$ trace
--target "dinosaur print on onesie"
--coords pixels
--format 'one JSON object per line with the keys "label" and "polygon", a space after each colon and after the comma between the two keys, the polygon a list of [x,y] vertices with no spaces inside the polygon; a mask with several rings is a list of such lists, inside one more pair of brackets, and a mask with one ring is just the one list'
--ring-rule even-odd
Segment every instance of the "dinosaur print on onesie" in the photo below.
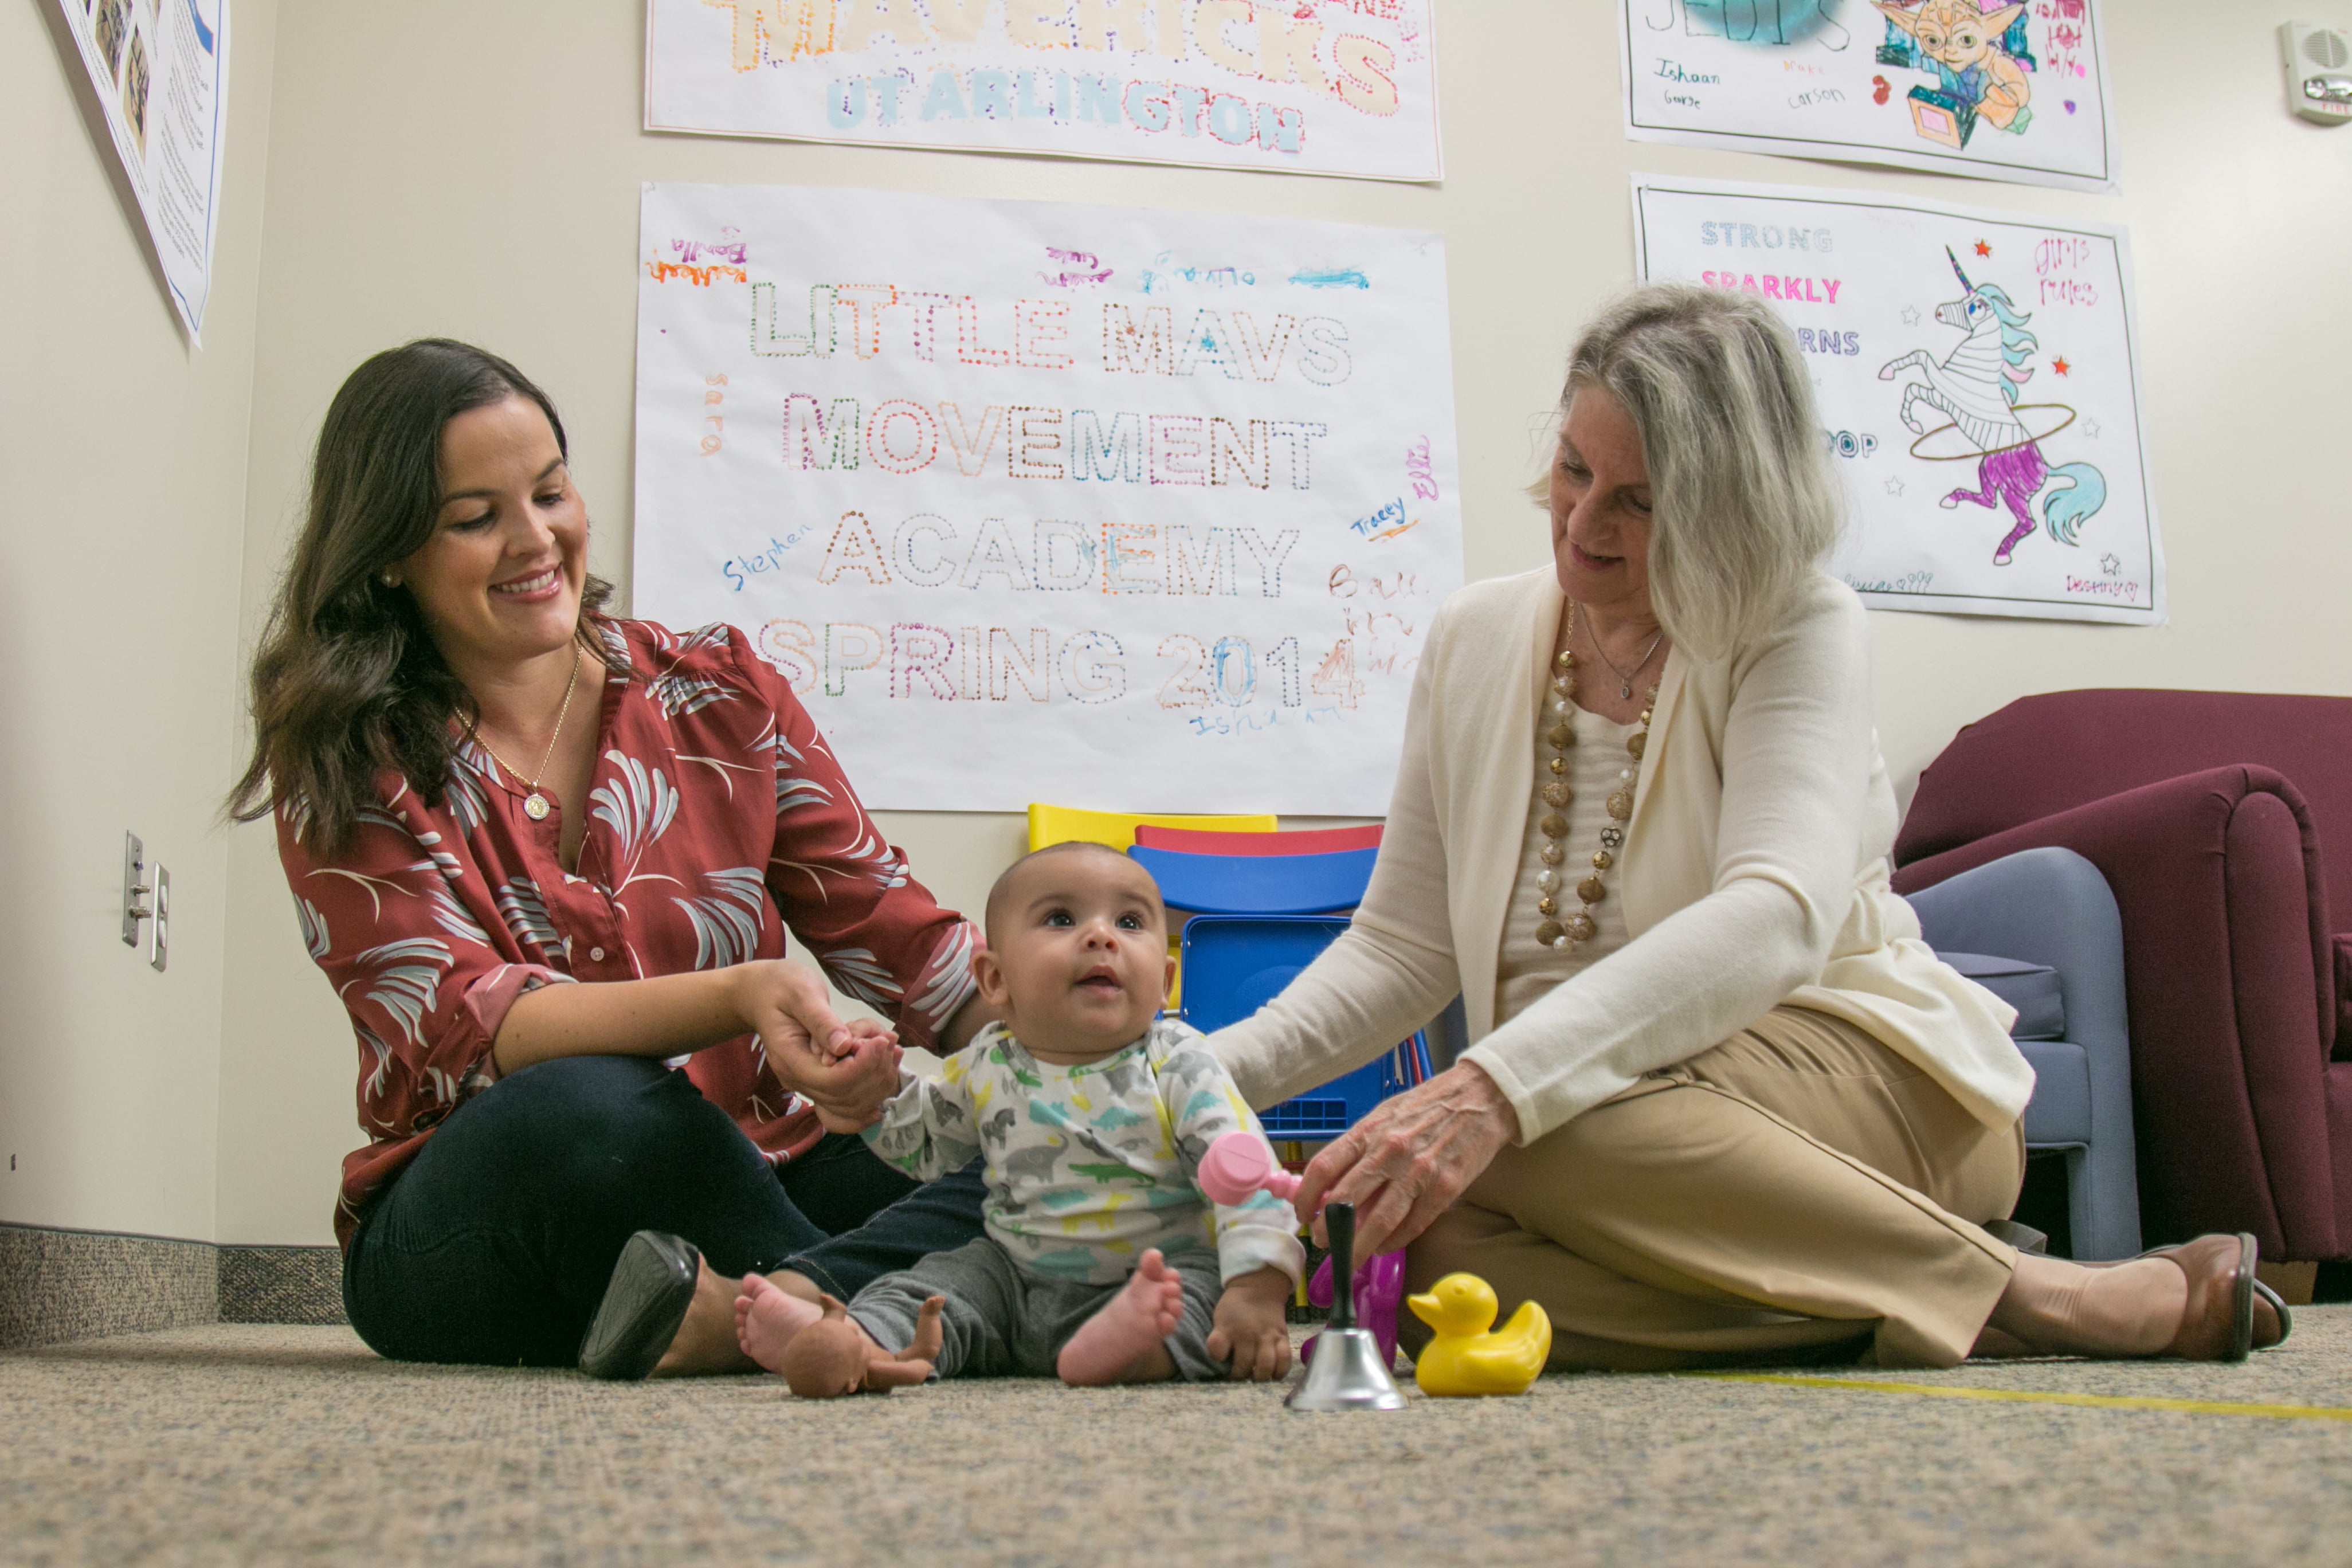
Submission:
{"label": "dinosaur print on onesie", "polygon": [[1263,1133],[1255,1116],[1196,1029],[1163,1018],[1133,1044],[1100,1060],[1066,1067],[1039,1062],[1000,1023],[948,1059],[938,1079],[906,1075],[880,1120],[862,1134],[877,1155],[911,1176],[930,1181],[986,1155],[986,1231],[1027,1273],[1076,1283],[1112,1285],[1126,1279],[1150,1247],[1170,1256],[1213,1247],[1225,1281],[1271,1265],[1298,1278],[1304,1259],[1290,1205],[1261,1192],[1241,1205],[1212,1205],[1194,1184],[1197,1169],[1211,1140],[1237,1128]]}

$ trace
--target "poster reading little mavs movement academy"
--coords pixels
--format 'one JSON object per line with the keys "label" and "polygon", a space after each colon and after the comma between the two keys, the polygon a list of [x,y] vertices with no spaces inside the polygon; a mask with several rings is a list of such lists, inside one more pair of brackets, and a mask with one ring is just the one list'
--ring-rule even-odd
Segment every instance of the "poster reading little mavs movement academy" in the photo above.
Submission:
{"label": "poster reading little mavs movement academy", "polygon": [[1441,177],[1430,0],[648,0],[645,124],[661,130],[943,148],[967,148],[1412,180]]}
{"label": "poster reading little mavs movement academy", "polygon": [[1431,614],[1463,579],[1443,248],[1434,234],[1232,216],[783,187],[647,184],[642,199],[636,407],[635,607],[675,627],[730,622],[788,677],[874,806],[1008,811],[1042,798],[1151,811],[1385,812],[1414,667]]}
{"label": "poster reading little mavs movement academy", "polygon": [[2145,454],[2128,247],[2122,229],[2083,222],[2039,221],[1927,202],[1800,188],[1635,178],[1633,189],[1640,274],[1647,280],[1678,279],[1761,297],[1786,317],[1812,370],[1827,443],[1846,479],[1851,525],[1835,568],[1876,607],[2148,624],[2165,620],[2164,566]]}
{"label": "poster reading little mavs movement academy", "polygon": [[1749,152],[1889,163],[1942,173],[2102,192],[2116,189],[2116,143],[2097,0],[1620,0],[1626,132],[1632,139],[1724,146]]}

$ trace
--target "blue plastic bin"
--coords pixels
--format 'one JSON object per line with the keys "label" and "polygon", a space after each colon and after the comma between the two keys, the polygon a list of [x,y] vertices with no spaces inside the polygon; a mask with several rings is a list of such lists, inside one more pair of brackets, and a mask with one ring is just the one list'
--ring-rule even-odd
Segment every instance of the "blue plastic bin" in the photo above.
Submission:
{"label": "blue plastic bin", "polygon": [[[1275,996],[1348,927],[1343,916],[1202,915],[1187,922],[1182,938],[1183,1020],[1206,1033],[1248,1017]],[[1427,1074],[1426,1045],[1419,1034],[1402,1047],[1319,1088],[1267,1109],[1260,1116],[1269,1138],[1307,1140],[1335,1138],[1382,1100]]]}

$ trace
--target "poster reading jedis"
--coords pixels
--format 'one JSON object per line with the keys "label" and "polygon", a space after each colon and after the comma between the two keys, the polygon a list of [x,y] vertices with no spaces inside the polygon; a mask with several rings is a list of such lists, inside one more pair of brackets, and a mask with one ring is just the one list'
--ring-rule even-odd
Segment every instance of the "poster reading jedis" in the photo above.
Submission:
{"label": "poster reading jedis", "polygon": [[2109,106],[2100,0],[1619,0],[1625,132],[1633,140],[1718,146],[1754,153],[1884,163],[1974,177],[2111,193],[2117,187],[2115,124]]}
{"label": "poster reading jedis", "polygon": [[1850,521],[1834,568],[1875,607],[2146,624],[2165,620],[2164,563],[2147,466],[2127,240],[2121,229],[2077,221],[2038,220],[1924,201],[1834,191],[1635,177],[1633,191],[1640,271],[1645,280],[1682,280],[1760,298],[1786,318],[1813,374],[1826,442],[1845,481]]}
{"label": "poster reading jedis", "polygon": [[1377,815],[1386,811],[1415,667],[1432,615],[1463,577],[1443,250],[1431,233],[1242,216],[791,187],[648,184],[640,202],[634,609],[678,629],[726,622],[788,678],[873,806],[1003,812],[1039,800],[1115,800],[1138,810]]}

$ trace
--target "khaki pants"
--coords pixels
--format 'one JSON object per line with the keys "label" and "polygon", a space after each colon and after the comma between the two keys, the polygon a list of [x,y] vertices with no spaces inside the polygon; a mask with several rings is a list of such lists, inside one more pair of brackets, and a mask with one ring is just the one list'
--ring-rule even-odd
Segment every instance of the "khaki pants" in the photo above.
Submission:
{"label": "khaki pants", "polygon": [[[1927,1075],[1856,1026],[1825,1015],[1784,1005],[1729,1040],[1643,1081],[1525,1148],[1509,1146],[1408,1252],[1408,1283],[1417,1291],[1456,1269],[1480,1275],[1495,1288],[1506,1315],[1527,1298],[1540,1302],[1554,1324],[1551,1370],[1654,1370],[1869,1354],[1882,1366],[1948,1366],[1963,1360],[2009,1281],[2016,1253],[1972,1224],[2008,1215],[2023,1178],[2022,1125],[1989,1130]],[[1426,1329],[1408,1316],[1401,1325],[1409,1349],[1426,1340]]]}

